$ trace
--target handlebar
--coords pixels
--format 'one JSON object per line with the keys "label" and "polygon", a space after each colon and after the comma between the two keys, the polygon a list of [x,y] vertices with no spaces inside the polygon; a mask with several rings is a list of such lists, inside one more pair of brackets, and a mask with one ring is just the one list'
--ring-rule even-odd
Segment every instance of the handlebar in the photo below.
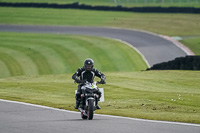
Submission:
{"label": "handlebar", "polygon": [[103,83],[101,81],[97,81],[96,85],[97,84],[106,84],[105,80]]}
{"label": "handlebar", "polygon": [[[83,80],[79,83],[77,84],[86,84],[87,82],[87,80]],[[103,83],[101,81],[97,81],[96,84],[106,84],[105,80]],[[73,82],[78,83],[76,81]]]}

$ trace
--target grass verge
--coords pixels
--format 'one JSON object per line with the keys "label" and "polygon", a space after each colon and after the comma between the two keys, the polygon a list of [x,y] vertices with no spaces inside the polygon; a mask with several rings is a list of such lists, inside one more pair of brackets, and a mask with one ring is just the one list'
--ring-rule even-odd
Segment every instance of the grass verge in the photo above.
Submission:
{"label": "grass verge", "polygon": [[[103,108],[95,113],[115,115],[138,118],[173,121],[196,123],[200,123],[200,99],[199,101],[200,93],[200,81],[200,72],[196,71],[143,71],[145,72],[114,73],[106,72],[107,80],[107,85],[99,85],[99,87],[103,87],[105,91],[105,102],[99,104]],[[74,92],[77,87],[73,82],[71,78],[71,74],[67,74],[63,75],[50,75],[25,77],[25,76],[0,79],[0,98],[3,99],[13,100],[25,102],[32,103],[64,109],[70,110],[74,110],[75,100],[74,96]]]}
{"label": "grass verge", "polygon": [[200,55],[200,37],[193,37],[195,38],[190,38],[181,40],[180,42],[182,43],[192,50],[195,54],[196,55]]}
{"label": "grass verge", "polygon": [[172,36],[187,36],[200,35],[199,28],[200,30],[200,14],[173,14],[167,13],[169,14],[161,13],[163,14],[149,13],[140,13],[122,12],[118,12],[106,11],[108,12],[100,11],[77,10],[67,9],[57,9],[23,8],[18,8],[0,7],[0,23],[13,24],[17,24],[40,25],[55,25],[78,26],[96,26],[115,27],[137,29],[149,31],[160,34]]}
{"label": "grass verge", "polygon": [[78,67],[83,67],[83,61],[87,58],[93,58],[95,62],[95,67],[102,71],[109,71],[113,72],[122,71],[126,72],[144,70],[148,67],[146,64],[138,53],[127,45],[122,43],[115,40],[104,38],[84,36],[80,36],[61,34],[44,34],[10,33],[0,32],[0,65],[3,65],[0,68],[0,77],[4,77],[22,75],[30,75],[57,74],[72,73],[76,71]]}

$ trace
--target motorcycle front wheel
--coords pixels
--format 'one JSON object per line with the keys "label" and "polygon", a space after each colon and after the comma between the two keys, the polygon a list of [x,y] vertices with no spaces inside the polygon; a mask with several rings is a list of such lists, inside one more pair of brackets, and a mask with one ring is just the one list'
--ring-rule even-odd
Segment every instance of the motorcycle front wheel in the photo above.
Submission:
{"label": "motorcycle front wheel", "polygon": [[88,110],[87,115],[88,113],[88,119],[91,120],[93,119],[94,111],[94,99],[89,99],[88,104]]}

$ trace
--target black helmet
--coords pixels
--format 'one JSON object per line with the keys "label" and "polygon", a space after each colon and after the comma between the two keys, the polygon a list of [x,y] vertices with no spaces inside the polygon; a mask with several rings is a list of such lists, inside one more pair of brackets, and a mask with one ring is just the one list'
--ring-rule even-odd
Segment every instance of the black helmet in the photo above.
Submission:
{"label": "black helmet", "polygon": [[85,60],[84,65],[84,66],[86,70],[91,71],[92,70],[94,65],[94,61],[91,59],[89,58]]}

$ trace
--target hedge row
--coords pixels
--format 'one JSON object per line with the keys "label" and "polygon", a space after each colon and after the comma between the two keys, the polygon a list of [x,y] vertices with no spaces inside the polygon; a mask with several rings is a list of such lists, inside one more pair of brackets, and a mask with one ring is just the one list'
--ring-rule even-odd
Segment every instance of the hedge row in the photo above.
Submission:
{"label": "hedge row", "polygon": [[16,3],[0,2],[0,6],[3,7],[26,7],[43,8],[62,8],[81,9],[95,10],[112,11],[119,11],[136,12],[143,12],[160,13],[200,13],[200,8],[188,7],[131,7],[133,8],[118,6],[114,7],[108,6],[94,6],[82,4],[80,6],[78,2],[77,3],[67,4],[59,4],[41,3]]}
{"label": "hedge row", "polygon": [[185,56],[187,57],[182,57],[176,58],[176,59],[171,61],[165,62],[159,64],[153,65],[154,66],[146,70],[200,70],[200,56]]}

